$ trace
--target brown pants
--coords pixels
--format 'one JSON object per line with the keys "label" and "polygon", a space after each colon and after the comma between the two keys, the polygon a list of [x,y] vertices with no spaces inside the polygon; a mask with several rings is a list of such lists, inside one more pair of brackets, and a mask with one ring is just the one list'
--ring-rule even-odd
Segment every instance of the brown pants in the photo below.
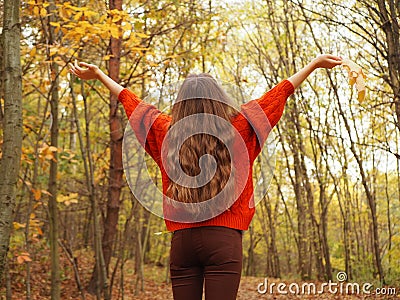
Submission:
{"label": "brown pants", "polygon": [[170,260],[170,270],[174,300],[201,300],[203,292],[203,283],[205,290],[205,300],[232,300],[236,299],[238,289],[241,275],[242,263],[242,233],[238,230],[228,228],[220,226],[209,226],[179,230],[174,232],[171,243]]}

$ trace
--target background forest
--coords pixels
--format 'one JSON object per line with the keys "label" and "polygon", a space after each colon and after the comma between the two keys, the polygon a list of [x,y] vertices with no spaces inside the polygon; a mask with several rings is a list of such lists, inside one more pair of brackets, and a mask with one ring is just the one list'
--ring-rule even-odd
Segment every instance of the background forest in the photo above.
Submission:
{"label": "background forest", "polygon": [[[87,0],[53,1],[32,0],[21,3],[21,43],[23,138],[11,237],[0,294],[9,299],[85,299],[85,288],[100,299],[132,299],[125,295],[148,290],[148,279],[168,283],[168,263],[170,236],[162,219],[146,211],[133,196],[124,178],[122,164],[122,140],[127,120],[122,107],[98,81],[83,82],[68,74],[67,63],[76,59],[97,64],[113,78],[143,98],[185,78],[191,72],[208,72],[237,88],[237,97],[243,102],[253,99],[294,73],[319,54],[330,53],[351,59],[362,67],[367,77],[367,93],[364,101],[358,102],[356,90],[348,84],[347,73],[340,67],[330,71],[318,70],[309,77],[288,101],[283,117],[274,130],[272,136],[276,145],[275,168],[264,200],[259,203],[251,227],[244,235],[244,260],[243,275],[296,280],[335,280],[337,271],[345,271],[350,282],[367,281],[380,285],[398,286],[400,281],[400,46],[399,36],[400,5],[397,0],[328,1],[292,0],[288,1],[144,0]],[[160,96],[152,102],[162,108],[170,103]],[[4,119],[4,103],[2,94],[0,118]],[[6,16],[3,12],[4,4],[0,3],[2,21]]]}

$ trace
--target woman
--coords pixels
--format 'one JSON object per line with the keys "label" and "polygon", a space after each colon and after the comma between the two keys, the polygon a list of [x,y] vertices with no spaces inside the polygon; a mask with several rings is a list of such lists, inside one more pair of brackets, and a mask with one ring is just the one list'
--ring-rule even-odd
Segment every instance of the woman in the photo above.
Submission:
{"label": "woman", "polygon": [[85,63],[70,65],[70,72],[84,80],[98,79],[116,96],[123,105],[137,138],[161,169],[163,186],[164,203],[164,217],[167,229],[173,233],[170,254],[170,270],[174,300],[201,300],[204,286],[206,300],[222,299],[227,300],[236,298],[241,275],[242,261],[242,231],[247,230],[255,211],[253,199],[252,166],[270,131],[280,119],[287,99],[302,82],[317,68],[332,68],[341,64],[341,58],[333,55],[320,55],[291,77],[281,82],[258,99],[248,102],[236,110],[216,80],[207,74],[191,75],[186,78],[179,91],[170,115],[162,113],[153,106],[144,102],[133,93],[119,85],[102,72],[97,66]]}

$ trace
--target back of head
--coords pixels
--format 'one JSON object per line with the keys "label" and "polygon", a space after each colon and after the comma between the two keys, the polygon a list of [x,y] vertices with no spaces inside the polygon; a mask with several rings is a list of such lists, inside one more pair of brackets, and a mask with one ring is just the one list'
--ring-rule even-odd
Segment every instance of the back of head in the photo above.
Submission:
{"label": "back of head", "polygon": [[176,122],[189,115],[203,113],[213,114],[228,120],[234,113],[233,104],[218,82],[210,75],[206,73],[202,73],[200,74],[191,74],[186,78],[179,89],[176,101],[172,109],[172,122]]}
{"label": "back of head", "polygon": [[[197,203],[209,200],[221,192],[224,192],[219,197],[225,198],[232,194],[233,184],[227,184],[234,171],[231,163],[232,157],[228,150],[234,139],[234,132],[230,120],[236,112],[230,100],[220,85],[211,75],[203,73],[198,75],[190,75],[186,78],[178,92],[176,101],[172,108],[172,120],[170,128],[174,128],[168,138],[167,170],[177,181],[171,179],[167,192],[167,196],[176,201],[187,203]],[[179,126],[178,131],[173,126]]]}

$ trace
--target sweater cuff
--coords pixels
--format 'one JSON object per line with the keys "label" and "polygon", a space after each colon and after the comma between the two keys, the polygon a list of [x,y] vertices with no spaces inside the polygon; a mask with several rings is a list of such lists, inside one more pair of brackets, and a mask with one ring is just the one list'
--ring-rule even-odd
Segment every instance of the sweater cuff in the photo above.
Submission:
{"label": "sweater cuff", "polygon": [[131,115],[136,108],[142,101],[136,94],[135,94],[126,88],[122,90],[118,96],[119,101],[123,106],[128,117],[130,119]]}
{"label": "sweater cuff", "polygon": [[283,90],[285,91],[287,96],[289,96],[294,93],[294,89],[295,91],[294,85],[287,79],[282,82],[283,86]]}
{"label": "sweater cuff", "polygon": [[118,100],[122,103],[123,103],[128,99],[135,100],[139,102],[139,100],[137,96],[128,89],[126,88],[125,88],[119,93],[118,98]]}

